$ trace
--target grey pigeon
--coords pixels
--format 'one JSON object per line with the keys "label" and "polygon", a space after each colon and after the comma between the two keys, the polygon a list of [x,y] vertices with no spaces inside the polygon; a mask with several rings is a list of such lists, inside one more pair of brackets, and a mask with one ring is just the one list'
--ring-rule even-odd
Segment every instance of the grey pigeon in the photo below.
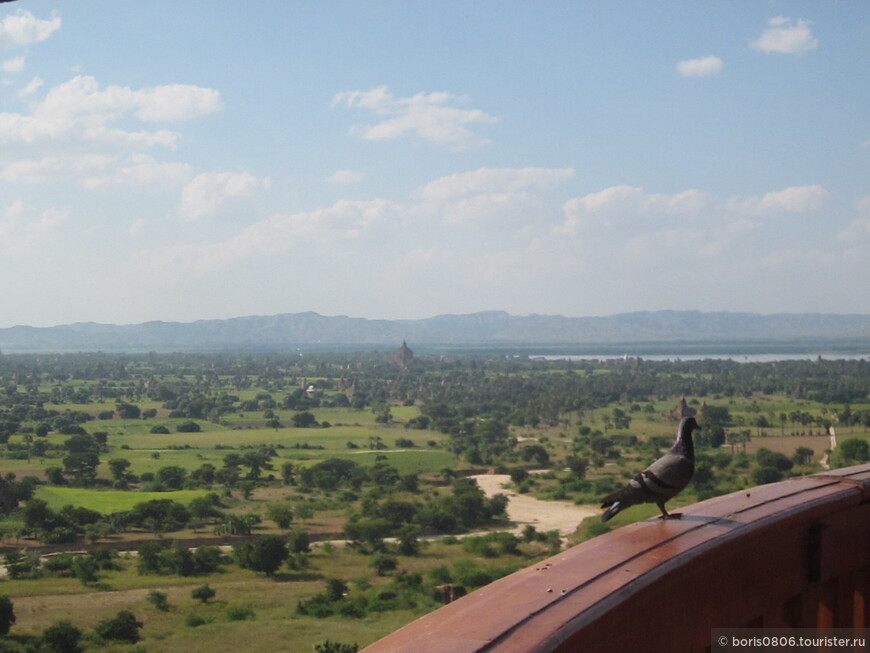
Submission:
{"label": "grey pigeon", "polygon": [[669,451],[634,477],[624,488],[602,499],[601,508],[606,509],[601,518],[602,522],[606,522],[622,510],[630,506],[642,503],[655,503],[662,512],[661,519],[680,518],[680,513],[668,513],[664,504],[685,488],[691,480],[694,472],[694,452],[692,432],[700,427],[693,417],[687,417],[682,419],[678,427],[676,441]]}

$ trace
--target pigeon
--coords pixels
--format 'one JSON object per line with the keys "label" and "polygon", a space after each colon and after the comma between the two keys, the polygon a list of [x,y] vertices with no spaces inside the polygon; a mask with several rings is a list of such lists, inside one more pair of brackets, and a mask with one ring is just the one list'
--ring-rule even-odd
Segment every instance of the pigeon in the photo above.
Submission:
{"label": "pigeon", "polygon": [[606,522],[622,510],[630,506],[642,503],[655,503],[662,512],[661,519],[681,518],[681,513],[668,513],[664,504],[687,486],[694,474],[694,450],[692,438],[692,432],[700,427],[692,416],[682,419],[678,427],[676,441],[669,451],[638,474],[622,489],[602,499],[601,508],[606,510],[601,517],[602,522]]}

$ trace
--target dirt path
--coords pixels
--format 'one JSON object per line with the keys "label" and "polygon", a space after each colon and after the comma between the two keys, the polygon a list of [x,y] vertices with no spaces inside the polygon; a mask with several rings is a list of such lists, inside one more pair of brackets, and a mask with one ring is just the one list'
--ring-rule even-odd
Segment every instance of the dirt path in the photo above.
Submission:
{"label": "dirt path", "polygon": [[546,501],[523,495],[501,487],[511,482],[509,475],[488,474],[472,476],[488,497],[500,493],[505,494],[509,500],[507,508],[508,519],[517,524],[516,532],[520,532],[525,526],[531,524],[540,532],[558,530],[563,537],[573,533],[584,518],[599,515],[600,511],[595,506],[579,505],[564,501]]}

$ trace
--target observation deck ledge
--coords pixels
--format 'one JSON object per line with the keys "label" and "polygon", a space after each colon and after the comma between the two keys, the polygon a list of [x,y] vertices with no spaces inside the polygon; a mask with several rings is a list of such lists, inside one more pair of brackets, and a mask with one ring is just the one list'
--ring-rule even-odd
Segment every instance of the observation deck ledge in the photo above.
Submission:
{"label": "observation deck ledge", "polygon": [[681,508],[681,520],[648,519],[604,534],[496,581],[422,617],[363,649],[363,653],[573,653],[580,651],[709,652],[711,628],[747,627],[796,628],[870,628],[870,463],[738,491]]}

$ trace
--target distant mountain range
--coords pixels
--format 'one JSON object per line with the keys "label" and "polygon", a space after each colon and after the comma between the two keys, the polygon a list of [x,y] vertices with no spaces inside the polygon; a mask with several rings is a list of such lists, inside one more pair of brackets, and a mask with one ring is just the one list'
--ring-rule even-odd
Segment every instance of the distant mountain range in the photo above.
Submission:
{"label": "distant mountain range", "polygon": [[870,315],[814,314],[790,314],[768,315],[730,312],[664,311],[625,313],[606,317],[516,316],[498,310],[462,315],[444,315],[418,320],[378,320],[340,316],[323,316],[313,312],[207,320],[186,323],[157,321],[133,325],[82,323],[50,327],[18,326],[0,329],[0,349],[3,353],[97,351],[111,352],[222,351],[256,351],[378,349],[398,347],[403,340],[421,351],[452,351],[469,349],[590,352],[607,351],[632,343],[638,345],[630,353],[662,349],[678,345],[684,348],[726,348],[740,343],[743,351],[773,346],[789,349],[829,347],[870,351]]}

